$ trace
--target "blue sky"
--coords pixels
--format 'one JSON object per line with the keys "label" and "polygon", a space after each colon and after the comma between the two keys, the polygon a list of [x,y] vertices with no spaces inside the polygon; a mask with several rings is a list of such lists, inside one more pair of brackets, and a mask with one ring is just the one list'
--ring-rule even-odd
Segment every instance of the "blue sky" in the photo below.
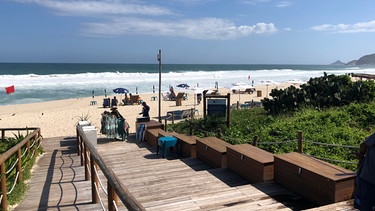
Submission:
{"label": "blue sky", "polygon": [[124,63],[157,63],[156,54],[162,49],[162,63],[214,63],[223,64],[227,63],[256,64],[328,64],[338,60],[348,62],[367,54],[375,53],[375,0],[291,0],[287,1],[271,0],[141,0],[0,0],[0,62],[69,62]]}

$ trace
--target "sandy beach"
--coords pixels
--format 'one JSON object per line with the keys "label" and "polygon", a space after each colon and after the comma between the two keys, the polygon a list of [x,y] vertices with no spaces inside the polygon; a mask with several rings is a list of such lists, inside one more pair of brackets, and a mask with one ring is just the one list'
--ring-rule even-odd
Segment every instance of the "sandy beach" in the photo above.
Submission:
{"label": "sandy beach", "polygon": [[[105,111],[110,111],[110,108],[102,108],[103,100],[104,96],[97,96],[93,99],[93,97],[43,102],[38,103],[3,106],[0,107],[0,128],[37,127],[41,128],[43,138],[66,136],[74,136],[76,124],[82,116],[90,116],[89,122],[97,128],[98,136],[100,136],[100,126],[101,114]],[[182,101],[182,106],[176,106],[176,101],[161,101],[161,116],[165,116],[168,111],[196,108],[199,112],[199,117],[203,116],[203,103],[194,105],[194,93],[189,93],[187,100]],[[250,100],[259,101],[265,97],[268,89],[268,93],[274,88],[284,88],[290,86],[290,84],[278,84],[280,85],[258,86],[254,87],[262,93],[262,97],[257,97],[257,92],[250,94],[235,94],[231,93],[231,104],[235,103],[239,100],[240,104]],[[130,126],[130,133],[134,133],[136,130],[135,126],[136,118],[140,116],[139,114],[142,110],[142,105],[129,105],[125,106],[117,106],[118,110],[126,119]],[[152,100],[152,97],[159,95],[156,93],[152,94],[140,94],[140,96],[150,107],[150,115],[151,119],[158,120],[158,100]],[[223,95],[230,93],[230,90],[225,88],[219,88],[219,93]],[[96,101],[97,105],[89,105],[92,100]],[[124,96],[116,95],[119,99]],[[176,90],[177,93],[184,90]],[[110,95],[112,99],[115,95]]]}

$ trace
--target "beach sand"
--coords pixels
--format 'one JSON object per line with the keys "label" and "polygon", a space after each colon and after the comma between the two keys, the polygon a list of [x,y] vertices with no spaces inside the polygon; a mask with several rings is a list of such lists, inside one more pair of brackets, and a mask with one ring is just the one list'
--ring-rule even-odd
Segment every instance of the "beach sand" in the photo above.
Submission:
{"label": "beach sand", "polygon": [[[61,100],[27,104],[23,104],[4,106],[0,106],[0,128],[14,128],[37,127],[41,128],[41,133],[44,138],[67,136],[76,136],[75,127],[81,116],[90,116],[89,122],[97,128],[98,136],[100,136],[100,126],[101,114],[105,111],[110,111],[110,108],[102,108],[103,100],[104,96],[97,96],[93,99],[92,97],[85,98]],[[161,116],[165,116],[168,111],[196,108],[199,112],[198,118],[203,116],[203,103],[194,106],[194,93],[189,93],[187,100],[182,101],[182,106],[176,106],[176,101],[161,101]],[[257,91],[262,91],[262,96],[257,98],[257,92],[250,94],[235,94],[231,93],[231,105],[238,101],[242,103],[253,100],[257,102],[267,96],[266,91],[270,92],[274,88],[285,88],[292,84],[280,84],[278,85],[260,86],[256,86]],[[125,106],[117,106],[118,110],[126,119],[130,126],[130,133],[134,133],[136,130],[135,122],[137,117],[140,117],[139,113],[142,111],[142,105],[129,105]],[[158,120],[158,100],[150,100],[154,96],[158,96],[158,93],[153,93],[149,94],[140,94],[140,96],[150,107],[150,115],[151,119]],[[225,88],[219,88],[219,93],[224,96],[231,91]],[[92,100],[96,101],[97,105],[89,105]],[[125,96],[116,95],[119,100]],[[185,90],[175,90],[177,93]]]}

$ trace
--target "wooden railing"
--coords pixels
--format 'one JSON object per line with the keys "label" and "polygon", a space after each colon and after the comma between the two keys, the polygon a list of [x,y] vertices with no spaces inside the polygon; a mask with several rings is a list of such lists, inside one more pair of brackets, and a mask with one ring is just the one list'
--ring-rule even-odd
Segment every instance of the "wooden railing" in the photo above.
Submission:
{"label": "wooden railing", "polygon": [[[81,164],[85,169],[85,180],[87,181],[91,180],[91,184],[92,200],[93,203],[101,203],[102,207],[111,211],[117,210],[118,202],[118,197],[126,207],[129,210],[145,210],[145,208],[135,199],[124,185],[114,173],[106,164],[102,159],[95,147],[88,139],[81,126],[77,126],[77,140],[78,154],[81,159]],[[107,198],[108,203],[106,208],[103,207],[104,205],[103,201],[100,197],[99,188],[102,187],[100,179],[98,173],[98,169],[102,172],[106,178],[107,182],[107,190],[103,190]]]}
{"label": "wooden railing", "polygon": [[[40,146],[41,140],[42,138],[40,128],[1,128],[1,140],[4,141],[6,136],[6,132],[17,131],[21,133],[20,131],[25,132],[34,131],[29,134],[19,143],[1,155],[0,156],[0,161],[1,169],[0,167],[1,181],[1,197],[1,207],[4,211],[8,209],[8,203],[7,196],[11,193],[14,188],[16,184],[22,182],[23,171],[22,166],[23,159],[30,158],[37,156],[37,150]],[[14,181],[7,181],[9,174],[15,174]],[[7,183],[14,183],[8,191]],[[11,162],[13,157],[17,157],[16,158],[13,164]]]}

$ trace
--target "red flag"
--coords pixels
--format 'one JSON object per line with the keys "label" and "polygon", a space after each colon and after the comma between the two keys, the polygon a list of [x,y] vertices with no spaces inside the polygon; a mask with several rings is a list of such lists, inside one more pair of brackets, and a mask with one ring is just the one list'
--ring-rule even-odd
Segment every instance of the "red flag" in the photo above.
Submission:
{"label": "red flag", "polygon": [[5,89],[7,94],[11,94],[11,93],[15,92],[14,85],[7,87],[5,87]]}

